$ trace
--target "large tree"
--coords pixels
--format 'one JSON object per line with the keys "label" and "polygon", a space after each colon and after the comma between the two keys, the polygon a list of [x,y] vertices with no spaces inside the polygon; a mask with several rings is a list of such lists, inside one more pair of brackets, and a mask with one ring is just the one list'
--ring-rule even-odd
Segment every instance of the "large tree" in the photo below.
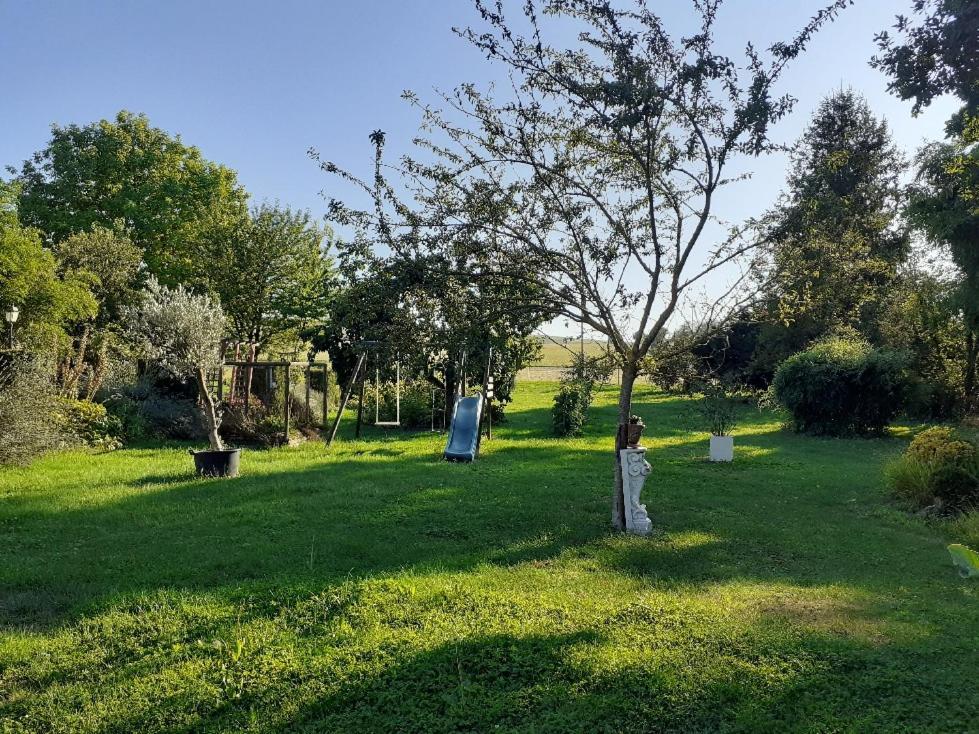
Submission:
{"label": "large tree", "polygon": [[912,113],[916,115],[936,98],[944,94],[954,94],[964,103],[963,110],[950,121],[950,132],[960,131],[965,115],[974,116],[979,110],[979,4],[972,0],[913,0],[911,16],[897,15],[893,33],[881,31],[876,38],[880,52],[870,63],[890,76],[889,90],[902,99],[914,102]]}
{"label": "large tree", "polygon": [[75,324],[70,333],[71,342],[59,361],[59,387],[66,396],[77,397],[85,387],[84,396],[91,399],[100,388],[112,362],[125,353],[124,341],[118,337],[123,309],[140,301],[142,284],[142,250],[133,243],[123,229],[120,221],[114,229],[94,225],[91,231],[76,233],[54,245],[53,251],[57,259],[58,272],[64,278],[75,278],[88,282],[98,310],[91,318]]}
{"label": "large tree", "polygon": [[[387,243],[396,229],[420,234],[399,244],[439,250],[449,264],[465,249],[468,278],[485,282],[516,277],[529,278],[537,305],[548,312],[582,322],[607,338],[622,368],[617,449],[621,448],[632,405],[633,387],[647,352],[689,296],[712,274],[721,275],[760,244],[747,225],[716,227],[713,203],[724,188],[741,177],[730,169],[738,156],[756,156],[773,149],[769,128],[791,110],[794,99],[776,94],[775,86],[789,62],[802,53],[812,35],[848,3],[841,0],[822,9],[790,41],[775,43],[764,53],[749,43],[739,61],[718,53],[714,36],[720,1],[698,0],[693,3],[700,26],[689,37],[675,37],[644,1],[625,11],[606,0],[527,0],[520,20],[509,18],[501,3],[476,1],[486,27],[459,32],[511,77],[513,92],[501,100],[469,83],[443,96],[443,110],[410,97],[422,110],[426,156],[403,159],[401,168],[419,209],[408,211],[379,196],[373,222],[380,241]],[[712,320],[738,302],[745,272],[736,270],[704,308],[705,320]],[[546,42],[550,22],[577,24],[579,44],[567,49]],[[612,497],[614,526],[625,527],[618,460]]]}
{"label": "large tree", "polygon": [[979,358],[979,4],[971,0],[913,0],[913,16],[897,16],[896,37],[882,31],[877,37],[880,54],[871,62],[891,77],[889,89],[902,98],[914,101],[913,114],[917,114],[939,96],[950,93],[962,100],[963,108],[948,121],[946,142],[928,145],[919,153],[917,181],[913,187],[907,212],[911,223],[935,243],[944,248],[959,271],[956,302],[964,325],[963,380],[966,403],[974,408],[979,402],[977,379],[977,362]]}
{"label": "large tree", "polygon": [[958,137],[948,142],[930,145],[919,154],[919,174],[911,192],[907,213],[910,222],[931,240],[943,246],[959,271],[953,303],[964,324],[964,337],[961,351],[963,368],[963,394],[967,407],[979,407],[979,385],[976,378],[979,365],[979,201],[972,192],[979,192],[979,138]]}
{"label": "large tree", "polygon": [[252,353],[262,352],[277,338],[291,333],[294,337],[326,317],[333,273],[325,242],[330,233],[312,221],[309,213],[269,204],[256,206],[246,217],[216,215],[203,226],[193,274],[188,280],[200,289],[218,296],[228,320],[229,335],[233,340],[248,345]]}
{"label": "large tree", "polygon": [[23,223],[41,229],[49,243],[58,242],[75,233],[91,231],[94,224],[109,228],[122,220],[135,243],[143,249],[148,270],[166,284],[184,282],[193,263],[192,246],[197,240],[201,219],[215,208],[243,216],[246,196],[233,171],[203,158],[199,150],[158,128],[152,127],[146,116],[121,111],[113,121],[103,120],[86,125],[52,126],[51,139],[43,149],[24,162],[18,174],[22,186],[19,205]]}
{"label": "large tree", "polygon": [[909,249],[909,239],[900,222],[901,176],[907,164],[894,143],[886,122],[874,116],[865,98],[850,89],[834,93],[821,102],[804,134],[794,147],[786,194],[771,215],[772,236],[768,249],[774,266],[767,287],[767,324],[761,329],[753,373],[772,371],[781,360],[837,327],[853,328],[872,341],[878,341],[881,306]]}
{"label": "large tree", "polygon": [[22,225],[17,214],[17,186],[0,182],[0,309],[5,310],[11,305],[17,306],[21,314],[17,326],[22,341],[34,351],[57,352],[64,348],[67,337],[66,330],[96,315],[98,305],[91,292],[89,279],[75,272],[59,273],[54,253],[44,247],[40,234],[37,230]]}

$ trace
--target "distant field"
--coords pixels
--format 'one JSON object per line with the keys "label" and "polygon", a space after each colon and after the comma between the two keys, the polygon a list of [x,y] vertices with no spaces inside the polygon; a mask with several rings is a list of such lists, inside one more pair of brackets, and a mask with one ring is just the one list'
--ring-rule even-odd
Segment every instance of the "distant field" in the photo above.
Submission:
{"label": "distant field", "polygon": [[[582,345],[578,338],[552,337],[541,337],[542,348],[541,356],[535,365],[546,366],[565,366],[571,363],[571,352],[577,353]],[[606,346],[606,340],[584,339],[584,349],[587,355],[594,355],[604,353]]]}

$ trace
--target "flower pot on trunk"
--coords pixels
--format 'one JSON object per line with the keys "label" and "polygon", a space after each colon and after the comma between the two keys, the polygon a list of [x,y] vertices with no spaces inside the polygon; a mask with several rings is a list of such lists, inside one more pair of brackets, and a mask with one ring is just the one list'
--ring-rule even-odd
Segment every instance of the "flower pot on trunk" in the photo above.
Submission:
{"label": "flower pot on trunk", "polygon": [[235,448],[231,449],[192,451],[197,475],[207,477],[233,477],[238,476],[240,455],[240,449]]}
{"label": "flower pot on trunk", "polygon": [[709,457],[711,462],[729,462],[733,461],[733,436],[725,436],[711,435],[710,440],[710,450]]}
{"label": "flower pot on trunk", "polygon": [[638,447],[641,440],[642,434],[645,427],[644,423],[631,423],[627,425],[627,446],[631,448]]}

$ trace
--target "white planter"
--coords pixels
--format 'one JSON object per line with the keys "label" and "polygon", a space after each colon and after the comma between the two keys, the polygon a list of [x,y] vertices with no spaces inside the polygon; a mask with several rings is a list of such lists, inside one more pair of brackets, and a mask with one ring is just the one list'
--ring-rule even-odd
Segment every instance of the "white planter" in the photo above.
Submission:
{"label": "white planter", "polygon": [[710,450],[709,457],[711,462],[729,462],[733,461],[733,436],[723,436],[711,435],[710,440]]}

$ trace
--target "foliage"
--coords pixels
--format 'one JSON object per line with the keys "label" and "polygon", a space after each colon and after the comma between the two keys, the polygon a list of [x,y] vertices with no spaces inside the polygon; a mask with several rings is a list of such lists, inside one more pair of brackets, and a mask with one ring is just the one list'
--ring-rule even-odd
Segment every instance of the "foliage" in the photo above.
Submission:
{"label": "foliage", "polygon": [[873,114],[865,98],[851,90],[835,92],[821,102],[805,132],[794,148],[787,190],[777,208],[770,214],[772,231],[768,249],[772,266],[764,304],[765,326],[755,333],[756,343],[749,371],[757,382],[768,383],[780,361],[841,326],[854,329],[877,345],[882,317],[880,307],[897,277],[898,267],[908,256],[908,236],[899,224],[898,210],[901,200],[900,177],[907,164],[895,145],[886,122]]}
{"label": "foliage", "polygon": [[976,720],[974,639],[979,635],[976,601],[943,554],[949,539],[977,545],[956,523],[935,527],[889,509],[881,494],[879,467],[898,450],[894,440],[821,441],[784,434],[772,414],[748,413],[738,449],[749,459],[731,470],[704,462],[697,432],[679,430],[689,402],[639,384],[634,404],[652,426],[645,440],[654,468],[642,498],[654,502],[658,532],[642,541],[610,537],[599,504],[617,418],[616,389],[598,388],[590,436],[571,445],[547,439],[554,385],[522,383],[509,412],[511,423],[483,445],[481,463],[468,468],[440,461],[445,436],[368,430],[369,441],[353,441],[350,421],[329,453],[319,444],[242,456],[242,476],[220,488],[187,472],[185,447],[144,447],[95,455],[53,454],[26,470],[0,472],[4,586],[0,648],[4,724],[15,731],[118,734],[172,730],[222,732],[613,732],[970,731]]}
{"label": "foliage", "polygon": [[881,342],[886,348],[902,352],[906,357],[911,381],[906,412],[912,418],[928,420],[953,418],[960,415],[963,407],[962,345],[965,337],[961,310],[958,306],[955,280],[912,265],[902,271],[883,304],[880,331]]}
{"label": "foliage", "polygon": [[906,397],[908,382],[904,360],[896,353],[874,349],[867,343],[853,338],[833,337],[816,344],[807,350],[792,356],[780,365],[773,380],[772,389],[775,398],[792,416],[795,430],[820,435],[881,434],[893,418],[901,412]]}
{"label": "foliage", "polygon": [[204,159],[199,150],[151,125],[145,116],[120,111],[113,122],[105,119],[88,125],[52,126],[51,138],[45,147],[23,163],[19,172],[21,217],[26,224],[40,229],[51,242],[59,242],[76,233],[91,232],[94,225],[111,228],[121,221],[135,244],[142,249],[149,273],[168,285],[188,282],[204,219],[220,212],[225,216],[244,214],[246,195],[232,170]]}
{"label": "foliage", "polygon": [[75,273],[59,274],[55,255],[43,246],[40,234],[35,230],[21,225],[16,204],[17,187],[0,182],[0,306],[4,311],[10,304],[17,305],[21,313],[17,325],[19,340],[35,351],[45,351],[49,354],[62,346],[66,338],[65,329],[74,324],[94,317],[99,307],[91,292],[89,280]]}
{"label": "foliage", "polygon": [[0,356],[0,445],[0,465],[19,464],[27,463],[47,451],[69,445],[75,440],[65,423],[59,411],[60,406],[49,366],[25,357],[15,359]]}
{"label": "foliage", "polygon": [[190,377],[197,369],[209,370],[219,366],[222,357],[220,349],[226,321],[221,306],[206,295],[195,295],[182,286],[170,289],[151,278],[148,283],[141,304],[126,311],[131,336],[145,358],[152,360],[178,377]]}
{"label": "foliage", "polygon": [[698,401],[697,406],[698,412],[707,425],[710,433],[715,436],[729,436],[737,424],[737,411],[733,400],[724,385],[718,380],[710,380],[701,387],[701,396]]}
{"label": "foliage", "polygon": [[191,384],[173,378],[168,374],[155,369],[151,369],[135,379],[114,387],[107,395],[104,403],[108,412],[121,425],[120,434],[124,443],[136,443],[149,439],[197,440],[204,437],[199,410],[196,405]]}
{"label": "foliage", "polygon": [[262,353],[273,339],[289,331],[296,332],[310,328],[325,318],[331,290],[332,266],[324,251],[323,239],[330,235],[313,222],[308,212],[263,204],[252,210],[247,217],[218,218],[207,223],[195,264],[197,270],[194,280],[216,296],[226,313],[230,337],[237,341],[256,346]]}
{"label": "foliage", "polygon": [[[720,189],[743,177],[730,171],[740,158],[758,156],[776,147],[769,138],[770,128],[791,110],[795,98],[773,93],[787,65],[801,54],[814,34],[849,3],[837,0],[822,8],[791,40],[773,43],[764,53],[749,43],[742,58],[723,56],[714,37],[719,2],[695,3],[695,34],[670,33],[662,19],[643,2],[634,9],[618,9],[606,0],[524,3],[519,19],[508,16],[502,4],[475,0],[484,27],[460,30],[460,35],[500,67],[514,96],[500,99],[468,83],[443,96],[444,110],[406,94],[422,113],[421,156],[403,156],[399,172],[414,201],[408,206],[384,177],[381,162],[382,131],[372,134],[377,146],[373,185],[327,161],[322,164],[373,197],[373,211],[357,213],[338,203],[331,207],[334,219],[372,232],[364,241],[379,241],[408,262],[435,263],[466,274],[468,283],[523,283],[523,288],[509,288],[524,301],[505,304],[511,311],[522,305],[580,322],[607,338],[622,368],[620,422],[625,422],[639,368],[655,340],[663,336],[680,303],[712,272],[730,272],[758,246],[753,223],[737,224],[710,247],[700,242]],[[705,312],[722,315],[746,298],[743,274]],[[615,527],[625,526],[619,468],[611,494]],[[587,50],[552,45],[548,38],[567,38],[569,26]]]}
{"label": "foliage", "polygon": [[903,455],[887,466],[885,473],[892,490],[897,498],[913,509],[934,508],[941,513],[960,512],[974,507],[979,500],[979,451],[976,444],[959,436],[951,427],[934,427],[925,430],[916,435]]}
{"label": "foliage", "polygon": [[178,377],[195,377],[203,404],[203,413],[212,450],[219,450],[223,447],[218,431],[220,419],[206,382],[206,373],[219,365],[222,360],[221,349],[226,323],[221,306],[206,295],[194,295],[181,286],[171,290],[150,277],[141,304],[126,311],[127,323],[131,337],[144,356]]}
{"label": "foliage", "polygon": [[573,437],[582,435],[584,426],[588,419],[588,413],[593,397],[594,384],[589,381],[578,379],[567,379],[562,381],[555,397],[552,409],[552,426],[554,435],[561,437]]}
{"label": "foliage", "polygon": [[971,407],[979,403],[979,381],[977,375],[979,360],[979,246],[979,201],[971,192],[979,192],[979,130],[974,139],[959,139],[926,147],[918,156],[919,168],[917,182],[911,189],[907,213],[910,223],[930,239],[944,248],[959,270],[954,293],[954,310],[960,314],[963,329],[959,360],[962,365],[962,389],[965,403]]}
{"label": "foliage", "polygon": [[[885,30],[876,36],[880,53],[871,63],[891,77],[888,89],[904,100],[914,100],[913,114],[917,114],[943,94],[953,94],[966,103],[962,113],[974,113],[979,110],[979,66],[974,62],[979,56],[979,7],[971,0],[913,0],[913,16],[898,15],[896,26],[898,39]],[[952,130],[956,127],[953,117]]]}
{"label": "foliage", "polygon": [[109,413],[103,404],[85,400],[61,398],[58,405],[58,412],[65,422],[68,432],[89,446],[106,449],[114,449],[120,446],[124,428],[122,420],[113,414]]}
{"label": "foliage", "polygon": [[[434,407],[436,425],[441,425],[442,398],[441,391],[427,380],[416,379],[401,382],[400,421],[402,428],[410,430],[427,430],[432,427]],[[381,422],[393,420],[396,413],[396,385],[392,382],[383,382],[381,386],[379,412]],[[369,390],[365,399],[365,416],[369,423],[374,421],[374,395]],[[433,405],[433,390],[435,404]]]}
{"label": "foliage", "polygon": [[74,234],[54,246],[53,251],[57,257],[59,274],[62,278],[71,277],[89,283],[98,310],[92,319],[75,325],[70,334],[71,338],[60,358],[58,367],[59,383],[62,393],[70,399],[78,397],[84,384],[84,396],[91,401],[100,389],[105,378],[119,361],[129,359],[127,345],[120,335],[123,310],[139,301],[142,284],[142,252],[129,238],[118,223],[112,230],[95,225],[91,231]]}
{"label": "foliage", "polygon": [[141,279],[142,253],[117,222],[112,229],[96,225],[89,230],[76,233],[55,244],[53,250],[61,275],[70,274],[90,280],[92,294],[98,306],[96,325],[105,328],[118,323],[125,308],[138,302],[142,285]]}
{"label": "foliage", "polygon": [[238,443],[252,444],[264,447],[282,446],[286,441],[283,408],[282,404],[266,404],[255,400],[246,412],[243,406],[227,407],[224,412],[221,426],[223,435],[229,440]]}

